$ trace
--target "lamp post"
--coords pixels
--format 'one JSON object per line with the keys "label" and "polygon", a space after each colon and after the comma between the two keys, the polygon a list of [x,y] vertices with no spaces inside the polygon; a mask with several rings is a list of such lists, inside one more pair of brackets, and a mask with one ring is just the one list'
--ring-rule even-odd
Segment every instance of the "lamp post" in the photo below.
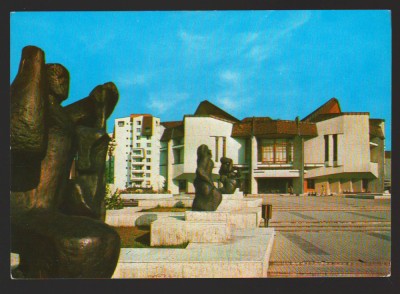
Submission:
{"label": "lamp post", "polygon": [[117,145],[114,140],[111,140],[109,143],[108,150],[108,154],[109,158],[108,163],[109,163],[108,172],[108,181],[109,183],[113,183],[113,178],[111,170],[111,163],[113,155],[114,149],[115,151],[115,146]]}

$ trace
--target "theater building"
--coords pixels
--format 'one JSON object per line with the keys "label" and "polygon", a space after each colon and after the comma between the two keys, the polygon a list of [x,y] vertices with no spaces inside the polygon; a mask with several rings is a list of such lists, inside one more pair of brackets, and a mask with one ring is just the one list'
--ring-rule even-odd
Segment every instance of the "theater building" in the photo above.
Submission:
{"label": "theater building", "polygon": [[234,165],[242,170],[243,192],[255,194],[284,193],[292,192],[298,194],[313,192],[329,195],[334,193],[355,192],[383,192],[384,182],[384,120],[370,118],[369,113],[355,112],[342,112],[337,98],[332,98],[303,119],[287,120],[272,119],[268,117],[247,117],[240,120],[207,101],[202,101],[193,115],[184,115],[183,121],[162,122],[160,128],[159,171],[160,177],[165,183],[167,189],[174,193],[194,193],[193,182],[195,175],[198,145],[205,144],[210,148],[215,162],[213,172],[216,186],[219,177],[220,157],[225,156],[233,159]]}

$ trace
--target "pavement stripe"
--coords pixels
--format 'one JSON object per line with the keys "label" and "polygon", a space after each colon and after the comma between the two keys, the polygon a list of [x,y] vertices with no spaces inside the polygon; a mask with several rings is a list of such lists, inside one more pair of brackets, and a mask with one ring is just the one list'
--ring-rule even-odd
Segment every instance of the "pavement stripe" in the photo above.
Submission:
{"label": "pavement stripe", "polygon": [[292,212],[294,211],[290,212],[290,214],[300,217],[304,219],[310,220],[314,220],[316,219],[312,217],[298,212]]}
{"label": "pavement stripe", "polygon": [[348,213],[360,216],[366,217],[372,219],[377,219],[379,220],[386,219],[386,218],[374,216],[369,215],[361,213],[355,212],[346,212]]}
{"label": "pavement stripe", "polygon": [[296,245],[305,252],[309,254],[324,255],[329,255],[329,253],[325,252],[325,251],[306,240],[295,234],[290,234],[282,233],[282,235]]}
{"label": "pavement stripe", "polygon": [[384,234],[373,232],[366,234],[380,239],[382,239],[387,241],[391,241],[391,236],[390,236]]}

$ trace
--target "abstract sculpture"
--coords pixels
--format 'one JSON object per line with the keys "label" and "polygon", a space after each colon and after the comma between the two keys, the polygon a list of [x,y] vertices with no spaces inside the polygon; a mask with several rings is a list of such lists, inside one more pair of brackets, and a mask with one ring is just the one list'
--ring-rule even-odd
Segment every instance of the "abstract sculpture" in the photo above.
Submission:
{"label": "abstract sculpture", "polygon": [[195,197],[192,206],[192,211],[215,211],[221,202],[222,200],[222,196],[220,192],[214,185],[212,178],[212,172],[214,165],[212,158],[211,152],[205,144],[199,146],[197,150],[197,163],[196,176],[194,180],[195,193]]}
{"label": "abstract sculpture", "polygon": [[223,185],[223,187],[219,189],[223,194],[233,194],[237,188],[241,187],[240,186],[240,178],[241,174],[239,170],[233,166],[233,162],[232,159],[225,157],[221,157],[220,162],[221,162],[221,166],[219,171],[220,177],[220,181]]}
{"label": "abstract sculpture", "polygon": [[[118,260],[120,248],[120,238],[114,230],[103,222],[105,214],[104,206],[105,188],[105,160],[109,138],[106,132],[106,120],[112,112],[118,100],[118,91],[113,83],[107,83],[96,87],[89,96],[64,108],[59,104],[68,97],[69,87],[69,74],[66,68],[59,64],[45,64],[44,52],[37,47],[28,46],[23,49],[18,73],[11,86],[11,154],[12,158],[11,217],[11,231],[12,251],[20,254],[20,262],[18,268],[13,271],[13,276],[23,278],[108,278],[112,276]],[[76,159],[77,179],[69,179],[72,163]]]}

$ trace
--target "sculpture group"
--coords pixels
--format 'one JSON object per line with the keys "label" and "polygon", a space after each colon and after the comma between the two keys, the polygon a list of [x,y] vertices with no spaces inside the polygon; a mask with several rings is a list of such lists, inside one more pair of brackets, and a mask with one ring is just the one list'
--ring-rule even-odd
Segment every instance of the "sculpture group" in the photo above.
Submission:
{"label": "sculpture group", "polygon": [[240,171],[234,168],[232,159],[225,157],[220,158],[221,166],[219,171],[220,177],[220,181],[224,187],[217,189],[214,185],[212,177],[212,172],[214,165],[211,152],[208,147],[209,146],[203,144],[198,147],[197,152],[197,163],[196,176],[194,180],[195,196],[192,206],[192,211],[215,211],[218,207],[222,200],[222,194],[233,194],[240,185]]}
{"label": "sculpture group", "polygon": [[[105,191],[105,162],[108,143],[110,139],[106,131],[106,121],[112,112],[118,100],[119,95],[116,86],[111,82],[95,87],[89,96],[65,107],[60,103],[68,97],[69,87],[69,72],[62,64],[45,64],[45,53],[39,48],[29,45],[23,49],[18,73],[11,86],[11,155],[12,159],[11,210],[11,230],[12,252],[19,253],[20,261],[18,268],[12,273],[14,277],[29,278],[108,278],[112,276],[118,260],[120,249],[120,239],[118,234],[110,227],[104,223],[105,213],[104,203]],[[70,174],[74,159],[77,177],[70,180]]]}

